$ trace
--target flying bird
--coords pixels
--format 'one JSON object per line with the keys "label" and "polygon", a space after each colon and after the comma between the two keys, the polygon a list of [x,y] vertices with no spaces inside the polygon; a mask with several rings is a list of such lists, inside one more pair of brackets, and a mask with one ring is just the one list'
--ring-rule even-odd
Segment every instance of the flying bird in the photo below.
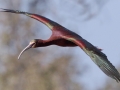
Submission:
{"label": "flying bird", "polygon": [[19,54],[18,59],[19,59],[23,52],[31,48],[44,47],[51,45],[56,45],[64,47],[72,47],[79,46],[92,60],[106,75],[114,79],[118,82],[120,82],[120,74],[114,66],[110,62],[107,57],[102,51],[102,50],[93,45],[89,42],[83,38],[79,35],[71,31],[57,23],[43,16],[36,14],[25,12],[17,10],[4,9],[0,9],[1,12],[7,12],[19,14],[23,14],[30,17],[35,19],[41,22],[47,26],[52,32],[52,33],[51,37],[47,40],[35,39],[31,41],[27,47],[23,49],[21,53]]}

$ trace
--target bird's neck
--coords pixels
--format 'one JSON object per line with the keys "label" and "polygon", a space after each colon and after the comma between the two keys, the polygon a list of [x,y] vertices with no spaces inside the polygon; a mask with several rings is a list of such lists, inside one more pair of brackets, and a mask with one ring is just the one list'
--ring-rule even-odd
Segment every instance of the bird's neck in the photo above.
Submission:
{"label": "bird's neck", "polygon": [[50,41],[43,40],[39,40],[36,46],[37,47],[43,47],[52,45]]}

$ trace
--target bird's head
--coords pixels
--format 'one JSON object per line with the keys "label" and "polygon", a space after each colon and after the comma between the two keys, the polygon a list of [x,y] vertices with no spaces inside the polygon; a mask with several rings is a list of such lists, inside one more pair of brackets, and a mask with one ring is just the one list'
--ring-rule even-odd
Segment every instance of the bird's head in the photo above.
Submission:
{"label": "bird's head", "polygon": [[31,48],[35,48],[38,47],[38,43],[42,40],[38,39],[33,39],[35,40],[31,40],[28,46],[25,47],[21,52],[18,57],[19,60],[21,56],[26,50],[27,50]]}

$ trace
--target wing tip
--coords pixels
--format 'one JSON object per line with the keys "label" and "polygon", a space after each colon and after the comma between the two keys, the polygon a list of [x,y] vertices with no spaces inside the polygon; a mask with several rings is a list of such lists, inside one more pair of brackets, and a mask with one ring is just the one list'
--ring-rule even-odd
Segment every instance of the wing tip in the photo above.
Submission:
{"label": "wing tip", "polygon": [[119,77],[114,78],[118,84],[119,82],[120,84],[120,74]]}
{"label": "wing tip", "polygon": [[0,8],[0,12],[8,12],[15,13],[20,12],[18,10],[14,10],[8,9]]}

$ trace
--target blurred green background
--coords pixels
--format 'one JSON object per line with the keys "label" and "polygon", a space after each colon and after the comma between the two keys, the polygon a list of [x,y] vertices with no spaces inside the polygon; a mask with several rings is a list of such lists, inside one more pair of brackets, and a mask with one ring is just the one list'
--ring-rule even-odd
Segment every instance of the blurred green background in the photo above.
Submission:
{"label": "blurred green background", "polygon": [[[85,72],[89,71],[89,66],[83,63],[82,64],[83,57],[80,53],[76,53],[76,52],[75,48],[62,48],[57,46],[41,47],[43,48],[32,49],[28,51],[23,54],[20,61],[17,60],[17,57],[22,49],[33,39],[37,39],[38,38],[43,39],[47,39],[51,36],[51,31],[44,25],[35,20],[23,15],[19,15],[7,13],[4,13],[0,12],[0,90],[94,90],[90,88],[89,89],[88,85],[84,84],[81,79],[83,79],[81,77],[85,75]],[[63,1],[59,0],[0,0],[0,8],[2,8],[15,9],[43,15],[57,22],[66,27],[69,27],[73,32],[75,26],[77,30],[78,28],[83,27],[78,23],[81,22],[88,22],[92,19],[99,15],[103,7],[109,0],[103,1],[105,0],[98,1],[100,0],[77,0],[71,1],[67,0]],[[95,84],[95,90],[120,90],[120,84],[117,84],[113,79],[107,78],[104,83],[103,85],[103,83],[98,87],[96,87],[97,83],[93,83],[93,87]],[[70,18],[75,20],[78,24],[78,27],[73,21],[68,19]],[[64,12],[62,8],[60,12],[59,11],[61,7],[65,7],[66,7]],[[74,10],[74,14],[70,15],[72,10],[73,12]],[[81,49],[78,46],[77,48],[80,52]],[[63,6],[58,5],[62,2]],[[92,81],[87,80],[85,81],[90,82],[92,83]],[[95,73],[94,73],[97,78],[98,75]],[[89,78],[91,78],[91,74],[87,76],[89,76]],[[65,15],[67,16],[64,16],[65,11],[67,11]],[[78,56],[82,57],[81,58],[80,57],[78,61]],[[77,11],[77,8],[81,9]],[[66,24],[64,25],[64,23],[68,23]],[[91,62],[93,61],[87,60]],[[65,18],[68,17],[67,19]]]}

